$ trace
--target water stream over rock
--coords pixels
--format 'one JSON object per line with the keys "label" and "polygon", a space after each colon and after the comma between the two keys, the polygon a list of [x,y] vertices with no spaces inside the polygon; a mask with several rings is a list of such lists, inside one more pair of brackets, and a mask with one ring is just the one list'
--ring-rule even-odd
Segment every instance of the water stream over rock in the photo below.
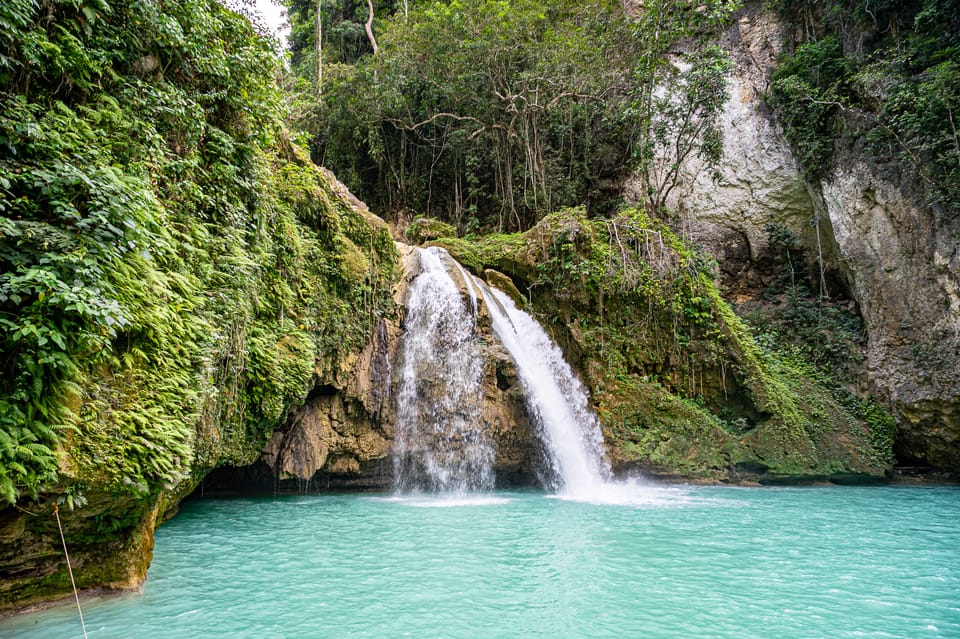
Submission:
{"label": "water stream over rock", "polygon": [[495,332],[516,363],[525,390],[528,408],[548,453],[549,468],[544,478],[544,484],[562,494],[593,493],[609,481],[612,474],[604,456],[602,433],[596,417],[590,407],[586,390],[564,358],[559,348],[531,316],[518,308],[508,296],[496,289],[484,286],[482,290],[492,319]]}
{"label": "water stream over rock", "polygon": [[444,262],[451,259],[441,248],[419,250],[421,272],[413,282],[409,291],[403,348],[402,377],[397,400],[397,424],[394,459],[396,489],[401,493],[424,491],[454,494],[490,490],[494,484],[493,466],[494,446],[477,425],[477,418],[480,413],[480,381],[483,365],[477,350],[474,313],[466,305]]}
{"label": "water stream over rock", "polygon": [[[480,406],[480,382],[483,368],[477,326],[481,309],[490,319],[495,337],[513,360],[522,383],[528,414],[543,444],[545,460],[538,473],[544,486],[566,497],[592,496],[608,485],[612,474],[605,459],[600,426],[589,404],[587,392],[557,346],[531,316],[517,307],[509,297],[472,276],[440,248],[419,249],[421,272],[413,281],[408,297],[403,350],[402,378],[398,399],[398,419],[394,461],[397,488],[400,493],[421,491],[458,494],[492,489],[495,449],[485,431]],[[465,295],[451,274],[462,280]]]}

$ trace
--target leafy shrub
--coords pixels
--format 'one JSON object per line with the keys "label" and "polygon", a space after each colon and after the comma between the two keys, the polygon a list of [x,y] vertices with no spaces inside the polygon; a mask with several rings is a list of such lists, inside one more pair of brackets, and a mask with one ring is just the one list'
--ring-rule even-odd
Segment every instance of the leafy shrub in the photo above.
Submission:
{"label": "leafy shrub", "polygon": [[11,502],[70,481],[144,497],[177,483],[195,469],[252,458],[275,425],[304,398],[318,369],[327,375],[344,355],[364,344],[375,322],[392,308],[389,292],[395,253],[388,231],[345,204],[330,176],[310,164],[286,138],[281,94],[276,81],[282,69],[270,42],[258,36],[245,18],[210,0],[123,3],[14,0],[0,10],[0,175],[0,502]]}

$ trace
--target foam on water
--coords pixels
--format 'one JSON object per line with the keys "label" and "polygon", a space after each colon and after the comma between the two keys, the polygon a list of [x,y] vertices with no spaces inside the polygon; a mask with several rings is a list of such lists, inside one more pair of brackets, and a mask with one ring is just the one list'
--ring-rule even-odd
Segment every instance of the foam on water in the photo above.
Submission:
{"label": "foam on water", "polygon": [[697,498],[692,495],[689,489],[684,487],[655,485],[639,479],[626,479],[628,480],[600,482],[583,487],[571,487],[552,496],[557,499],[579,502],[596,505],[623,506],[679,506],[697,502]]}

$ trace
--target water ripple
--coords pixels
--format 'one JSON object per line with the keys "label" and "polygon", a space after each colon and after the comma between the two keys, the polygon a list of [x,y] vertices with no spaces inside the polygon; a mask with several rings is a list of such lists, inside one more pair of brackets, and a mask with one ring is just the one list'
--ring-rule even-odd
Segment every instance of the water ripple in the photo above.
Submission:
{"label": "water ripple", "polygon": [[[948,488],[751,489],[623,486],[620,501],[551,499],[534,492],[513,492],[450,500],[420,496],[399,498],[343,495],[196,501],[185,504],[180,515],[158,531],[154,563],[142,595],[87,601],[85,611],[90,638],[145,637],[161,639],[246,638],[436,638],[451,639],[596,637],[658,639],[704,637],[733,638],[960,638],[960,489]],[[64,607],[0,622],[0,636],[28,639],[82,637],[74,610]]]}

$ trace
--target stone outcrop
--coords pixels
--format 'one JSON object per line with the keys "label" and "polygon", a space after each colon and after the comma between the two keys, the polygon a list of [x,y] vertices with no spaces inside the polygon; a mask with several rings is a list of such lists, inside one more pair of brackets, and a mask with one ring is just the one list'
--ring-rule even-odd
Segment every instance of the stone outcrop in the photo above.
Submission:
{"label": "stone outcrop", "polygon": [[512,280],[512,279],[496,270],[488,268],[484,270],[483,276],[489,284],[499,289],[505,293],[521,308],[525,305],[526,301]]}
{"label": "stone outcrop", "polygon": [[[83,506],[74,510],[65,505],[59,507],[60,518],[68,543],[72,568],[80,589],[92,593],[137,589],[142,584],[152,559],[155,528],[173,513],[178,502],[196,486],[196,481],[188,480],[175,491],[162,494],[158,499],[151,501],[138,500],[90,490]],[[18,606],[72,597],[70,578],[63,569],[63,551],[53,504],[49,502],[0,511],[0,615]]]}
{"label": "stone outcrop", "polygon": [[867,372],[874,387],[894,405],[899,428],[895,446],[899,461],[908,465],[928,465],[938,469],[960,471],[960,221],[938,223],[936,212],[916,204],[892,183],[878,177],[870,167],[849,154],[843,152],[833,173],[819,185],[822,195],[820,205],[830,220],[854,298],[858,301],[868,332]]}
{"label": "stone outcrop", "polygon": [[[392,401],[393,375],[392,362],[396,359],[401,331],[401,321],[399,317],[378,322],[369,342],[359,354],[352,354],[332,369],[338,373],[321,375],[321,382],[311,393],[304,405],[293,414],[284,427],[275,431],[262,452],[261,458],[279,480],[310,481],[319,473],[342,477],[366,478],[365,487],[378,487],[388,480],[380,470],[390,451],[390,443],[393,433],[394,408]],[[394,301],[400,306],[405,298],[410,282],[416,274],[416,256],[410,248],[398,245],[403,271],[393,291]]]}
{"label": "stone outcrop", "polygon": [[384,458],[389,454],[389,441],[384,433],[375,427],[363,407],[347,399],[339,392],[328,395],[316,395],[294,414],[286,431],[275,431],[262,454],[263,461],[274,470],[280,478],[296,478],[308,480],[320,471],[338,475],[356,475],[361,473],[362,465]]}
{"label": "stone outcrop", "polygon": [[[663,223],[638,210],[626,210],[614,219],[590,219],[580,212],[571,210],[552,214],[517,239],[488,238],[473,252],[484,260],[474,269],[494,268],[514,278],[539,270],[542,279],[529,289],[530,304],[569,362],[575,362],[596,408],[610,459],[618,471],[638,470],[659,476],[706,478],[727,481],[788,481],[858,477],[862,481],[881,479],[889,465],[890,447],[869,424],[838,403],[828,390],[762,347],[720,294],[707,272],[689,267],[697,258]],[[611,278],[611,262],[594,258],[613,246],[620,265],[644,265]],[[465,247],[454,240],[448,247],[454,253]]]}
{"label": "stone outcrop", "polygon": [[729,78],[729,99],[721,116],[725,155],[715,174],[694,157],[683,166],[683,184],[668,204],[678,212],[683,236],[708,249],[718,260],[724,284],[737,302],[755,296],[772,276],[768,223],[781,224],[800,238],[811,262],[816,261],[854,299],[868,331],[866,384],[892,406],[898,425],[896,449],[900,463],[927,466],[954,472],[960,470],[960,233],[960,222],[909,196],[909,186],[891,182],[849,150],[839,150],[834,170],[816,184],[805,181],[789,146],[763,102],[771,73],[790,36],[774,14],[751,2],[720,40],[735,64]]}

